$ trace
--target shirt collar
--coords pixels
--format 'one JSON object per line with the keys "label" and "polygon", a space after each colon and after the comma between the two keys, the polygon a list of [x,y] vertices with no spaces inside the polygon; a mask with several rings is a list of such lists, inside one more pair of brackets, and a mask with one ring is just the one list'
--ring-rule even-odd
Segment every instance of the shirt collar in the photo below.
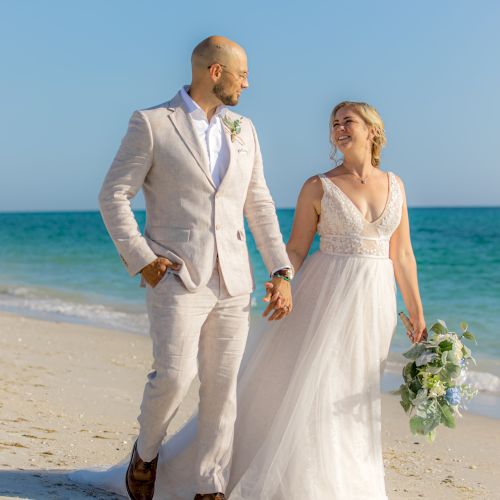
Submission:
{"label": "shirt collar", "polygon": [[[205,113],[195,101],[191,97],[188,93],[190,86],[186,85],[181,88],[180,93],[182,99],[187,108],[189,114],[195,119],[203,119],[207,122],[207,118]],[[217,107],[212,120],[225,112],[226,108],[223,104]]]}

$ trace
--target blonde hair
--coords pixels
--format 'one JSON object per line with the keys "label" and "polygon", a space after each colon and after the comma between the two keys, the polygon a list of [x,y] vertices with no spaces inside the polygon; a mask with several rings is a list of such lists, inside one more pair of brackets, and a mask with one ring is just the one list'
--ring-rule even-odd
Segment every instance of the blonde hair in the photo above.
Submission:
{"label": "blonde hair", "polygon": [[360,102],[343,101],[335,106],[330,116],[329,131],[330,129],[330,141],[332,145],[332,159],[334,159],[337,149],[333,140],[333,123],[336,113],[343,107],[351,107],[361,117],[368,127],[371,127],[374,135],[372,141],[371,153],[372,157],[371,162],[374,167],[379,167],[380,165],[381,151],[386,143],[386,138],[383,121],[377,110],[372,106],[366,103]]}

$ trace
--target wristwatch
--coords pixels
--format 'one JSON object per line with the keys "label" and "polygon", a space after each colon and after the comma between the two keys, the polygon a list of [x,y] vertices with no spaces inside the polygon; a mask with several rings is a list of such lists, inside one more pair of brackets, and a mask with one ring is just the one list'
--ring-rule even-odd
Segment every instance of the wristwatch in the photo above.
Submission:
{"label": "wristwatch", "polygon": [[287,268],[283,268],[283,269],[276,271],[272,276],[273,278],[278,277],[286,280],[287,281],[291,281],[293,277],[293,275],[291,269]]}

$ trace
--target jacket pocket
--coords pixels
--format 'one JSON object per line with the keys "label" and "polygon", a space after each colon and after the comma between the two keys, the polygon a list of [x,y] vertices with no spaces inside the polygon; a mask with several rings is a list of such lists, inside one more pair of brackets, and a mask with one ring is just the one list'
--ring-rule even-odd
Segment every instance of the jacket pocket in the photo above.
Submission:
{"label": "jacket pocket", "polygon": [[150,229],[154,235],[153,239],[159,242],[186,242],[190,240],[191,229],[168,227],[155,227]]}

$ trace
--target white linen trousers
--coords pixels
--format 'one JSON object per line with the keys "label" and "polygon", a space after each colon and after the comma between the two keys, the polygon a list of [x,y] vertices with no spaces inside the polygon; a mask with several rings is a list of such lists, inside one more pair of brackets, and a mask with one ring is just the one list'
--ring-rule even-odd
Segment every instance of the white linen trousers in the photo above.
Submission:
{"label": "white linen trousers", "polygon": [[197,491],[203,493],[225,491],[228,480],[236,415],[236,391],[237,377],[247,338],[249,325],[250,294],[234,296],[229,295],[217,265],[208,283],[194,292],[189,292],[175,273],[169,270],[155,288],[147,286],[147,304],[153,348],[153,364],[145,388],[139,417],[140,431],[137,446],[140,457],[147,462],[154,459],[166,434],[169,425],[197,373],[200,380],[199,419],[196,460],[193,466],[193,479],[197,476]]}

